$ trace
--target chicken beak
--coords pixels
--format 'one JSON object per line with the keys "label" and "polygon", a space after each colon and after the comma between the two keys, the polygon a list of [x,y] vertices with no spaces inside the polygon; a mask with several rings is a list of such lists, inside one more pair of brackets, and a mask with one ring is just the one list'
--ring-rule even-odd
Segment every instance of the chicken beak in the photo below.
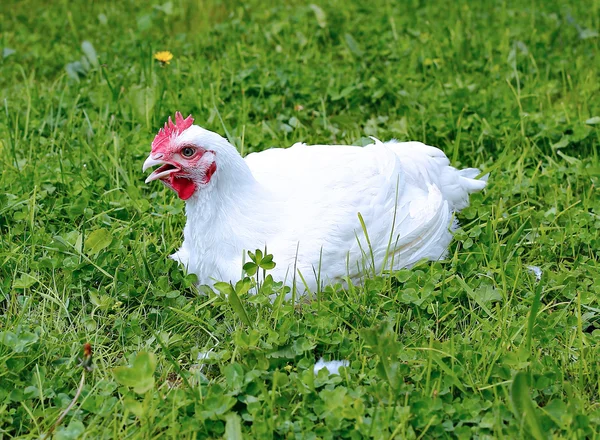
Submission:
{"label": "chicken beak", "polygon": [[153,158],[152,155],[149,155],[145,162],[144,162],[142,171],[144,172],[148,169],[152,167],[157,165],[161,165],[165,163],[164,161],[160,160],[162,157],[162,155],[157,156]]}
{"label": "chicken beak", "polygon": [[143,171],[146,171],[147,169],[157,165],[170,165],[170,167],[160,167],[155,170],[149,175],[145,181],[145,184],[155,180],[161,179],[175,172],[180,172],[180,167],[168,161],[162,160],[163,154],[158,155],[153,157],[150,155],[145,161],[143,165]]}

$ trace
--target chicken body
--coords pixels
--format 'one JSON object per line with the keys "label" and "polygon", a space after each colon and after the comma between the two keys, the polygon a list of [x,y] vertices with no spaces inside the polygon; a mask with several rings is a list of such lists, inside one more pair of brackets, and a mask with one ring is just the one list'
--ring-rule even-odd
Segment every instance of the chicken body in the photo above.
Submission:
{"label": "chicken body", "polygon": [[[287,149],[272,149],[242,158],[234,147],[221,136],[196,126],[192,126],[171,139],[174,152],[191,145],[202,149],[212,162],[203,163],[204,173],[189,171],[185,177],[198,182],[196,189],[186,201],[186,221],[183,246],[172,257],[198,276],[200,284],[212,285],[216,281],[234,282],[241,278],[243,261],[248,259],[245,252],[266,248],[278,265],[270,272],[275,280],[296,286],[299,291],[316,291],[320,285],[340,281],[355,281],[365,274],[408,267],[422,259],[437,260],[444,257],[452,237],[453,214],[468,205],[470,193],[481,190],[487,182],[474,179],[480,172],[476,169],[458,170],[450,166],[448,158],[439,149],[416,142],[378,142],[364,147],[297,144]],[[166,163],[164,153],[153,150],[146,164]],[[216,168],[206,181],[208,167]],[[162,153],[160,162],[154,158]]]}

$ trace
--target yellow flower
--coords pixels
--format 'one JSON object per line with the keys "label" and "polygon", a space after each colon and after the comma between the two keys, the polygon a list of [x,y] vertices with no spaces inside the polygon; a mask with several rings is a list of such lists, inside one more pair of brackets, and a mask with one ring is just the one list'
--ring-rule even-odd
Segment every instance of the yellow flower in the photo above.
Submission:
{"label": "yellow flower", "polygon": [[166,64],[170,64],[170,62],[173,58],[173,54],[169,51],[161,51],[154,54],[154,59],[160,62],[164,65]]}

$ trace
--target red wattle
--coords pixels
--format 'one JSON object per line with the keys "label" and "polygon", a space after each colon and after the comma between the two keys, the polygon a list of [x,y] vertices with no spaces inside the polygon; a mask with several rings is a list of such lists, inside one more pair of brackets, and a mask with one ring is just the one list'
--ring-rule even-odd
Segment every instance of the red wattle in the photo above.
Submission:
{"label": "red wattle", "polygon": [[209,167],[206,172],[205,178],[205,182],[203,183],[208,183],[211,179],[212,175],[216,172],[217,166],[216,167],[216,162],[212,162],[212,163]]}
{"label": "red wattle", "polygon": [[[177,176],[176,173],[173,173],[168,176],[169,181],[168,185],[174,190],[176,191],[180,199],[185,200],[189,199],[193,195],[197,188],[196,184],[193,180],[186,178]],[[210,181],[217,168],[216,163],[217,162],[213,162],[208,168],[205,174],[205,177],[202,184],[208,184]]]}
{"label": "red wattle", "polygon": [[185,200],[189,199],[192,196],[196,189],[196,184],[192,180],[185,178],[180,178],[173,176],[170,183],[172,187],[177,193],[180,199]]}

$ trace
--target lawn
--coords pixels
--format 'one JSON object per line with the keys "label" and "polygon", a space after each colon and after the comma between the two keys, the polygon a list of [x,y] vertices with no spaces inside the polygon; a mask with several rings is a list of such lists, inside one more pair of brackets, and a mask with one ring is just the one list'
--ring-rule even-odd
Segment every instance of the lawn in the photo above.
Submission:
{"label": "lawn", "polygon": [[[600,438],[600,89],[600,1],[365,1],[298,2],[226,1],[110,2],[7,0],[0,11],[0,438],[372,438]],[[194,116],[198,124],[227,136],[243,154],[297,142],[365,144],[370,136],[421,141],[442,148],[457,167],[477,166],[490,173],[489,186],[458,216],[461,224],[447,259],[391,274],[373,274],[354,287],[330,286],[297,303],[267,299],[279,287],[266,281],[257,295],[228,296],[201,289],[168,258],[181,244],[185,204],[160,184],[145,184],[141,169],[157,129],[177,110]],[[312,370],[318,359],[348,361],[338,374]],[[94,350],[91,372],[79,364],[85,342]],[[163,49],[173,52],[171,63],[163,65],[152,56]],[[76,403],[53,431],[56,422],[82,384]]]}

